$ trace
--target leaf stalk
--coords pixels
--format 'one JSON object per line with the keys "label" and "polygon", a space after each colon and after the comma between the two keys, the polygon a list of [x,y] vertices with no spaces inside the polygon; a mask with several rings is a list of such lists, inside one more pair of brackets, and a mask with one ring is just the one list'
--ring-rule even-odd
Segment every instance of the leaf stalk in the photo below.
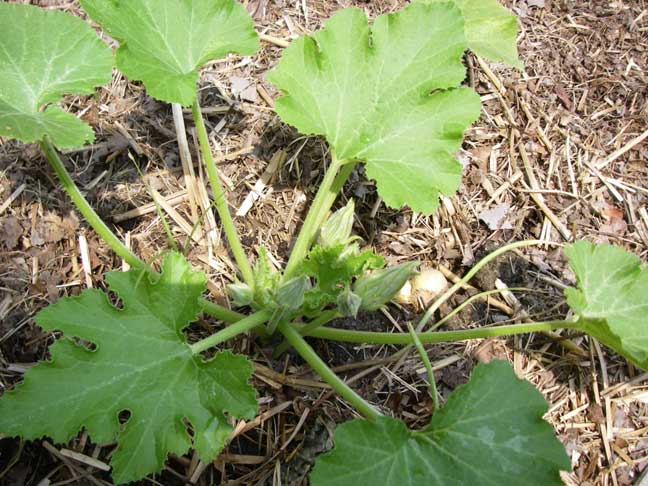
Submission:
{"label": "leaf stalk", "polygon": [[229,309],[201,297],[200,302],[201,306],[204,313],[213,317],[227,324],[233,324],[245,318],[245,315]]}
{"label": "leaf stalk", "polygon": [[[511,335],[560,329],[578,329],[579,325],[577,321],[558,320],[554,321],[539,322],[454,331],[432,332],[417,333],[418,340],[425,344],[462,341],[467,340]],[[395,333],[345,330],[325,327],[321,327],[310,331],[309,335],[316,338],[346,342],[369,344],[414,345],[414,340],[409,333]],[[298,324],[291,325],[297,334],[305,326]]]}
{"label": "leaf stalk", "polygon": [[341,396],[345,399],[359,412],[367,418],[373,420],[382,415],[370,404],[366,401],[352,389],[339,377],[330,369],[298,332],[297,328],[285,322],[280,322],[277,329],[283,334],[286,339],[319,376],[327,383]]}
{"label": "leaf stalk", "polygon": [[56,174],[61,185],[82,215],[88,223],[94,230],[109,246],[116,254],[130,265],[137,268],[142,268],[146,267],[145,263],[132,253],[108,227],[102,220],[94,210],[74,182],[61,160],[56,150],[48,138],[44,138],[40,143],[40,147],[50,165]]}
{"label": "leaf stalk", "polygon": [[239,268],[242,277],[246,284],[252,288],[254,287],[254,278],[252,268],[239,238],[233,219],[229,210],[228,205],[219,177],[217,168],[212,154],[204,121],[198,100],[196,100],[192,107],[192,114],[198,137],[200,147],[215,201],[215,206],[220,218],[233,255]]}
{"label": "leaf stalk", "polygon": [[333,150],[331,150],[331,163],[326,172],[300,231],[285,269],[283,279],[286,280],[294,276],[296,271],[311,247],[319,229],[324,222],[338,194],[354,168],[355,163],[342,160],[338,160]]}
{"label": "leaf stalk", "polygon": [[[56,174],[61,185],[85,220],[93,229],[119,257],[135,268],[153,271],[150,267],[125,246],[117,236],[112,232],[95,211],[75,184],[49,139],[46,138],[40,142],[40,147],[48,162]],[[244,316],[217,304],[201,299],[200,301],[204,312],[221,321],[228,323],[233,323],[243,318]]]}
{"label": "leaf stalk", "polygon": [[411,323],[408,323],[408,330],[416,348],[420,356],[428,375],[430,394],[433,400],[434,407],[434,411],[439,410],[439,400],[434,373],[428,354],[415,331]]}
{"label": "leaf stalk", "polygon": [[[331,310],[323,311],[319,316],[310,322],[304,325],[299,327],[298,331],[303,337],[310,335],[310,331],[326,324],[332,320],[342,316],[338,310],[334,309]],[[290,346],[288,342],[285,340],[275,348],[273,353],[274,357],[277,357],[287,350]]]}
{"label": "leaf stalk", "polygon": [[260,311],[242,319],[235,323],[189,346],[193,355],[196,355],[210,348],[235,337],[240,334],[244,333],[262,325],[270,319],[271,315],[271,311]]}

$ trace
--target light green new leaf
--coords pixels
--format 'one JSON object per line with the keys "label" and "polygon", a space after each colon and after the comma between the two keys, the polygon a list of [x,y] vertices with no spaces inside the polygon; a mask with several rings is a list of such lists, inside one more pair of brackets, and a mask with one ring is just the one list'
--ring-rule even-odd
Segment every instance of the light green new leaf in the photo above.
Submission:
{"label": "light green new leaf", "polygon": [[283,120],[306,134],[324,135],[339,159],[365,161],[368,176],[376,180],[379,192],[388,206],[398,208],[405,204],[418,211],[430,213],[437,209],[439,193],[452,195],[460,182],[461,166],[452,155],[460,146],[464,130],[480,115],[480,99],[472,89],[458,88],[466,73],[460,59],[466,47],[462,14],[458,8],[445,4],[412,4],[399,12],[378,17],[370,29],[365,13],[357,9],[342,10],[333,16],[322,30],[309,37],[299,38],[286,49],[279,64],[267,77],[285,94],[276,102],[276,110]]}
{"label": "light green new leaf", "polygon": [[51,104],[57,102],[66,94],[92,94],[95,87],[106,83],[111,79],[112,67],[112,56],[109,48],[99,40],[94,31],[82,20],[62,12],[44,10],[34,6],[2,2],[0,6],[0,136],[17,139],[27,143],[40,141],[47,135],[58,148],[78,147],[95,138],[92,129],[76,117]]}
{"label": "light green new leaf", "polygon": [[419,486],[480,485],[496,486],[513,485],[546,486],[563,484],[558,471],[570,469],[570,462],[561,443],[556,439],[553,428],[541,418],[548,408],[542,395],[529,383],[517,378],[509,364],[501,360],[476,366],[469,383],[459,387],[451,394],[443,408],[435,413],[428,427],[420,431],[410,431],[402,422],[385,416],[375,421],[356,420],[339,425],[334,436],[335,450],[319,457],[311,476],[311,486],[334,485],[338,486],[379,485]]}
{"label": "light green new leaf", "polygon": [[324,247],[317,245],[312,248],[302,264],[302,272],[316,279],[316,283],[318,291],[334,293],[341,286],[350,285],[353,279],[363,274],[365,270],[382,268],[385,264],[385,259],[369,250],[361,251],[357,244],[347,245],[343,243],[328,247]]}
{"label": "light green new leaf", "polygon": [[206,62],[223,57],[232,52],[246,55],[255,53],[259,46],[252,20],[242,5],[232,0],[81,0],[81,4],[92,19],[99,23],[108,34],[120,42],[116,57],[117,67],[129,78],[143,82],[149,94],[159,100],[190,106],[195,100],[198,71]]}
{"label": "light green new leaf", "polygon": [[271,263],[267,250],[263,245],[258,248],[258,257],[255,263],[253,273],[254,279],[253,300],[259,310],[274,307],[274,297],[276,289],[280,282],[281,277],[280,273],[276,272]]}
{"label": "light green new leaf", "polygon": [[351,285],[354,279],[363,275],[366,270],[382,268],[385,264],[385,259],[369,250],[360,251],[357,242],[350,245],[342,244],[326,247],[317,245],[312,248],[306,258],[302,263],[300,272],[315,279],[315,286],[306,293],[303,311],[309,317],[317,315],[325,306],[336,302],[340,294]]}
{"label": "light green new leaf", "polygon": [[610,245],[595,245],[581,240],[565,249],[570,264],[577,277],[578,289],[573,288],[565,289],[569,305],[580,318],[578,325],[586,332],[642,368],[648,371],[648,269],[642,267],[642,260],[621,248]]}
{"label": "light green new leaf", "polygon": [[[162,275],[156,279],[140,271],[107,274],[106,279],[111,289],[119,296],[123,309],[114,307],[103,292],[88,289],[77,297],[66,298],[40,312],[35,320],[43,329],[64,331],[65,337],[50,345],[51,359],[28,370],[22,383],[0,398],[0,434],[21,436],[32,440],[47,435],[57,442],[67,442],[84,427],[97,444],[117,440],[117,449],[112,457],[113,479],[118,484],[138,479],[162,468],[167,453],[183,454],[193,445],[204,461],[210,461],[217,455],[231,429],[224,414],[248,418],[254,417],[257,407],[254,389],[247,383],[254,369],[246,358],[224,350],[208,361],[192,354],[182,331],[200,312],[199,297],[204,290],[206,279],[203,273],[193,272],[181,254],[172,253],[164,259]],[[127,423],[120,425],[119,414],[126,411],[130,414]],[[95,344],[96,349],[90,351],[82,342]],[[192,425],[193,437],[188,434],[186,420]]]}
{"label": "light green new leaf", "polygon": [[[516,36],[518,31],[517,18],[496,0],[451,0],[462,9],[465,21],[465,33],[469,49],[479,55],[494,61],[502,61],[519,69],[523,69],[523,65],[518,57]],[[417,0],[423,3],[447,3],[449,0]]]}

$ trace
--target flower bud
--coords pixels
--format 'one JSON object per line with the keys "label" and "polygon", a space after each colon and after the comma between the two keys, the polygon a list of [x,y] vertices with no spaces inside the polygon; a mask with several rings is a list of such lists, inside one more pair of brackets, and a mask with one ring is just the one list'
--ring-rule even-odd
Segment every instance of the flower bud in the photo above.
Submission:
{"label": "flower bud", "polygon": [[349,200],[347,205],[333,213],[322,226],[318,238],[318,244],[323,247],[330,247],[341,244],[346,244],[351,239],[351,235],[355,208],[353,200]]}
{"label": "flower bud", "polygon": [[338,309],[344,316],[351,316],[355,318],[361,306],[362,302],[362,298],[356,294],[347,287],[342,293],[338,295],[337,301],[336,301]]}
{"label": "flower bud", "polygon": [[354,285],[353,290],[362,300],[361,309],[366,310],[376,310],[392,299],[410,277],[416,274],[419,262],[408,262],[382,269],[376,270],[359,278]]}
{"label": "flower bud", "polygon": [[253,269],[254,285],[254,294],[253,301],[261,308],[268,308],[274,304],[273,299],[277,285],[281,276],[274,269],[270,262],[267,251],[262,245],[258,249],[258,257]]}
{"label": "flower bud", "polygon": [[254,295],[252,290],[247,284],[241,283],[236,283],[227,285],[227,290],[232,299],[234,305],[238,307],[249,305],[253,302]]}
{"label": "flower bud", "polygon": [[304,295],[311,287],[310,279],[307,276],[304,275],[292,278],[281,284],[277,290],[275,297],[275,300],[279,307],[288,310],[296,310],[300,308],[304,301]]}

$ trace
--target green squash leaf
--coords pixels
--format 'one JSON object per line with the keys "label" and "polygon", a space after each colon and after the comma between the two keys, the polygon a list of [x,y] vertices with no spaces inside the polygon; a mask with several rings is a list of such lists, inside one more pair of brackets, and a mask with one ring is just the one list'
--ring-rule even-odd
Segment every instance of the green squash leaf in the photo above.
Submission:
{"label": "green squash leaf", "polygon": [[116,58],[118,69],[131,79],[142,81],[151,96],[163,101],[190,106],[195,101],[198,70],[207,62],[234,52],[245,55],[252,54],[258,50],[259,44],[252,20],[242,5],[232,0],[81,0],[81,4],[91,18],[101,25],[106,32],[120,42]]}
{"label": "green squash leaf", "polygon": [[[129,482],[161,469],[168,453],[183,454],[193,445],[204,461],[211,461],[218,453],[231,429],[224,414],[250,419],[258,410],[254,389],[247,383],[254,369],[246,358],[224,350],[208,361],[192,354],[182,331],[200,312],[199,297],[204,290],[206,279],[203,273],[194,272],[181,254],[173,253],[164,259],[162,275],[155,280],[141,271],[107,274],[106,279],[110,287],[120,298],[124,309],[115,308],[102,291],[89,289],[77,297],[66,298],[38,313],[36,321],[44,330],[62,330],[66,336],[50,346],[51,359],[28,370],[22,383],[0,398],[0,433],[34,439],[47,435],[59,443],[68,441],[84,427],[96,443],[117,440],[117,448],[112,457],[113,478],[116,483]],[[122,411],[128,411],[130,415],[123,427],[117,418]],[[78,340],[95,344],[95,351],[83,346]],[[193,437],[188,434],[186,420],[192,425]]]}
{"label": "green squash leaf", "polygon": [[312,36],[299,38],[286,49],[277,67],[267,78],[285,94],[277,100],[276,111],[284,121],[294,126],[302,133],[324,135],[340,160],[366,161],[367,176],[376,180],[379,192],[387,205],[397,208],[405,204],[417,211],[432,213],[438,205],[438,194],[453,194],[460,183],[461,167],[452,154],[460,147],[463,132],[480,114],[480,99],[472,89],[457,88],[466,75],[461,59],[466,46],[462,14],[458,8],[445,4],[413,4],[396,13],[377,17],[371,29],[364,13],[357,9],[346,9],[335,14],[326,24],[325,28]]}
{"label": "green squash leaf", "polygon": [[645,370],[648,370],[648,269],[642,267],[642,260],[621,248],[610,245],[596,245],[583,241],[579,241],[565,248],[571,266],[577,277],[578,287],[566,289],[568,304],[579,317],[578,325],[583,330]]}
{"label": "green squash leaf", "polygon": [[61,12],[44,10],[34,6],[2,2],[0,6],[0,136],[17,139],[27,143],[41,141],[47,135],[58,148],[69,148],[81,146],[86,142],[94,140],[94,134],[90,127],[73,115],[52,104],[58,102],[66,94],[92,94],[95,87],[105,84],[112,78],[112,55],[109,48],[97,36],[90,26],[77,17]]}
{"label": "green squash leaf", "polygon": [[343,243],[328,247],[314,246],[309,253],[302,265],[302,271],[307,275],[315,278],[317,287],[320,291],[333,292],[343,285],[351,283],[352,279],[363,274],[365,270],[382,268],[385,264],[385,259],[369,250],[360,251],[357,244],[347,245]]}
{"label": "green squash leaf", "polygon": [[533,486],[563,485],[558,471],[570,469],[570,462],[561,443],[557,440],[551,426],[541,419],[548,407],[542,395],[529,383],[517,378],[509,364],[502,360],[476,366],[468,384],[458,387],[449,397],[444,407],[434,414],[430,424],[421,431],[410,431],[402,422],[385,416],[373,422],[356,420],[339,425],[334,436],[335,450],[319,457],[311,476],[311,485],[357,486],[363,484],[411,486],[484,485],[498,486],[523,484]]}
{"label": "green squash leaf", "polygon": [[[465,21],[465,33],[469,49],[477,54],[493,61],[501,61],[519,69],[523,69],[523,65],[518,56],[517,45],[517,38],[518,26],[516,16],[499,4],[498,0],[451,0],[462,10]],[[417,0],[423,3],[447,3],[449,0]]]}

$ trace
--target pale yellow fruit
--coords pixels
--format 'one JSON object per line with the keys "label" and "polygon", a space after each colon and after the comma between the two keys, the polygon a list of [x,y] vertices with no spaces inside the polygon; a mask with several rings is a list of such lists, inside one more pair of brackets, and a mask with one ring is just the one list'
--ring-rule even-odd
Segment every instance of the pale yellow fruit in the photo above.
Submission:
{"label": "pale yellow fruit", "polygon": [[448,282],[443,273],[437,269],[423,268],[419,274],[412,278],[411,283],[411,292],[416,297],[420,297],[426,306],[436,297],[443,293],[448,287]]}
{"label": "pale yellow fruit", "polygon": [[393,299],[396,302],[402,304],[416,304],[419,296],[424,306],[429,305],[433,299],[443,293],[448,287],[448,283],[443,273],[436,269],[428,268],[423,268],[421,272],[406,282]]}
{"label": "pale yellow fruit", "polygon": [[393,300],[401,304],[413,304],[412,287],[412,283],[408,280],[394,297]]}

